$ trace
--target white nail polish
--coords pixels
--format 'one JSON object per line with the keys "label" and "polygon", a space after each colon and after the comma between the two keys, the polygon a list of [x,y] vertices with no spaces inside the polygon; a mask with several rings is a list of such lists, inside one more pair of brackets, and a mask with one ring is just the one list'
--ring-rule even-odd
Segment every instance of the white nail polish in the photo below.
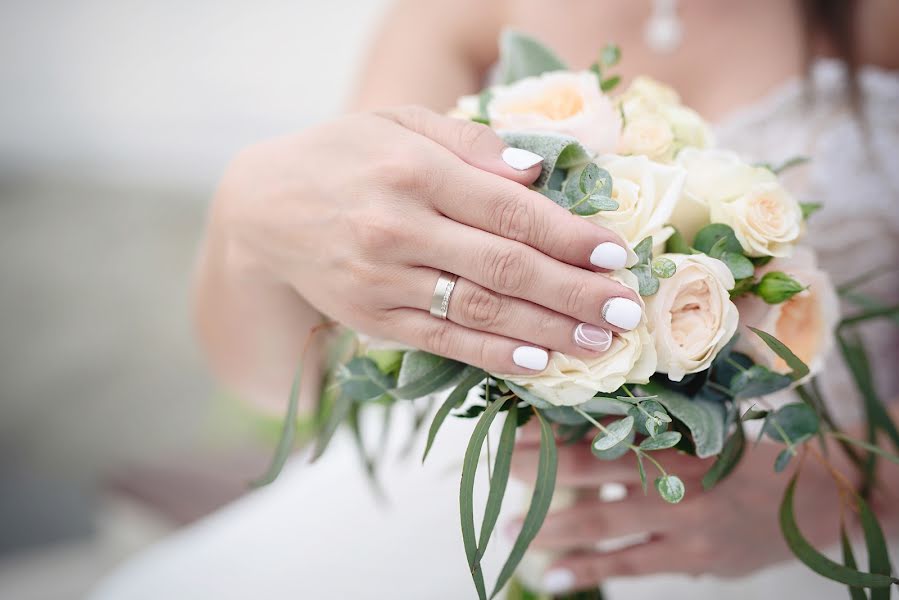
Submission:
{"label": "white nail polish", "polygon": [[629,246],[626,248],[627,256],[625,267],[630,268],[638,264],[639,258],[635,251]]}
{"label": "white nail polish", "polygon": [[544,574],[542,581],[543,590],[548,593],[554,594],[563,593],[569,591],[575,585],[575,574],[568,570],[559,568],[561,569],[553,569]]}
{"label": "white nail polish", "polygon": [[621,297],[614,297],[606,301],[602,309],[602,317],[607,323],[625,330],[633,330],[639,323],[642,316],[642,309],[639,304],[629,299]]}
{"label": "white nail polish", "polygon": [[547,351],[540,348],[527,346],[520,346],[513,351],[513,362],[520,367],[536,371],[541,371],[545,369],[548,363],[548,355]]}
{"label": "white nail polish", "polygon": [[542,156],[526,150],[518,148],[509,147],[504,149],[501,156],[504,162],[513,168],[521,171],[529,169],[541,163],[544,159]]}
{"label": "white nail polish", "polygon": [[591,252],[590,261],[595,266],[606,269],[613,270],[624,268],[628,260],[628,254],[625,248],[617,244],[610,242],[602,242]]}

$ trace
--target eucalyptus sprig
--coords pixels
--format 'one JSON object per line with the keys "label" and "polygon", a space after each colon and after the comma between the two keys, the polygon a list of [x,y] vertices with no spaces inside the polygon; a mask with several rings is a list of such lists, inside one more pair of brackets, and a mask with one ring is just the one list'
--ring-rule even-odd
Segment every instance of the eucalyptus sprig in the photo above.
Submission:
{"label": "eucalyptus sprig", "polygon": [[655,294],[661,285],[659,279],[671,278],[676,273],[676,264],[668,258],[664,257],[653,258],[653,237],[649,235],[634,247],[634,251],[638,258],[638,262],[629,270],[637,277],[639,287],[638,291],[641,296],[650,296]]}

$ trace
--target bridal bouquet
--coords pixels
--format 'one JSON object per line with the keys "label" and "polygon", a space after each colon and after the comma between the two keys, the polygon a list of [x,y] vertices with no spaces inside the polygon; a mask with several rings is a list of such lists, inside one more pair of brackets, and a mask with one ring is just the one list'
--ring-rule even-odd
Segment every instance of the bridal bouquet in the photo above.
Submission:
{"label": "bridal bouquet", "polygon": [[[617,47],[607,46],[589,71],[569,71],[553,53],[526,36],[507,31],[502,38],[499,84],[460,100],[452,115],[490,125],[510,145],[543,156],[542,173],[531,187],[578,216],[616,231],[636,252],[635,265],[608,275],[639,292],[644,308],[642,320],[633,330],[614,335],[608,350],[586,360],[552,352],[546,370],[531,376],[497,374],[420,351],[387,349],[357,337],[332,370],[319,411],[316,456],[321,454],[339,424],[348,420],[360,445],[359,414],[365,407],[426,398],[449,388],[430,421],[424,455],[437,443],[440,427],[449,416],[473,420],[472,436],[463,456],[460,497],[461,529],[468,563],[479,598],[492,597],[509,582],[549,510],[554,491],[557,445],[589,438],[596,460],[611,461],[633,452],[644,490],[675,504],[692,491],[654,455],[671,447],[700,458],[716,457],[701,483],[707,491],[726,478],[740,461],[747,443],[746,422],[757,421],[758,434],[783,447],[772,467],[772,477],[814,451],[815,438],[834,438],[866,476],[866,489],[857,491],[835,476],[845,506],[860,516],[870,557],[870,571],[859,570],[847,543],[842,565],[815,550],[797,528],[792,501],[800,469],[785,483],[779,522],[790,549],[812,570],[851,587],[854,598],[868,587],[876,599],[894,582],[881,528],[866,501],[878,455],[898,460],[875,445],[880,430],[899,448],[899,434],[873,390],[866,355],[851,327],[864,320],[896,313],[896,307],[876,307],[839,322],[837,293],[826,274],[817,268],[813,251],[802,245],[806,219],[818,206],[798,202],[778,181],[781,166],[750,164],[726,149],[715,148],[709,126],[668,87],[642,76],[619,92],[619,78],[609,72],[620,59]],[[480,564],[497,521],[508,479],[516,429],[533,420],[541,433],[539,465],[533,493],[518,537],[492,588],[487,588]],[[870,433],[868,441],[855,440],[838,431],[812,378],[837,340],[863,394]],[[479,531],[475,526],[473,486],[490,427],[501,413],[505,416],[492,464],[489,493]],[[269,477],[275,475],[291,446],[296,418],[296,385],[280,451]],[[790,401],[771,404],[767,395],[791,391]]]}

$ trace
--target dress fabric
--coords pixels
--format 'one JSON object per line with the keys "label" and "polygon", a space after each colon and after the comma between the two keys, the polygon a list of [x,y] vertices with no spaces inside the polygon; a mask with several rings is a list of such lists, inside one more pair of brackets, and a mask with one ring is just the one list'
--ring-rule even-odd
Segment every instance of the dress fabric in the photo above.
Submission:
{"label": "dress fabric", "polygon": [[[396,458],[409,430],[401,424],[394,425],[380,479],[389,499],[382,503],[369,489],[349,437],[339,432],[324,459],[311,467],[298,455],[275,484],[250,494],[141,553],[101,581],[91,597],[95,600],[219,599],[382,599],[403,600],[475,598],[459,532],[458,487],[462,456],[472,422],[448,418],[425,465],[420,465],[421,438],[409,458]],[[747,157],[774,163],[802,154],[814,160],[786,176],[787,184],[802,201],[822,202],[825,207],[810,220],[809,240],[819,253],[820,262],[838,285],[877,265],[897,265],[899,245],[899,74],[864,68],[860,77],[867,100],[868,131],[864,132],[842,101],[840,66],[824,60],[816,65],[811,82],[815,98],[807,103],[800,81],[789,82],[761,101],[732,114],[717,126],[718,143]],[[847,595],[844,587],[816,576],[797,563],[783,563],[738,580],[667,575],[609,581],[604,587],[608,598],[690,600],[701,598],[760,599],[764,598],[841,599]],[[892,398],[899,396],[896,328],[866,326],[865,339],[876,366],[879,389]],[[825,368],[823,387],[837,418],[849,422],[859,414],[853,385],[836,357]],[[899,272],[895,271],[869,284],[865,290],[892,304],[899,298]],[[502,535],[495,535],[484,565],[490,585],[511,545]],[[523,506],[522,490],[514,488],[505,506]],[[486,474],[478,474],[477,490],[483,503]],[[500,525],[511,515],[504,510]]]}

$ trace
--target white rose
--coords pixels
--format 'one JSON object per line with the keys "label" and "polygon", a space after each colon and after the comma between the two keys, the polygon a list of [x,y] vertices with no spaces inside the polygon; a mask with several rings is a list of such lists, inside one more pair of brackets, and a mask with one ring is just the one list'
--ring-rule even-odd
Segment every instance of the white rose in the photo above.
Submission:
{"label": "white rose", "polygon": [[734,287],[734,279],[729,269],[720,261],[703,254],[688,255],[676,254],[664,254],[678,266],[675,275],[667,279],[661,279],[658,292],[644,299],[649,326],[657,353],[657,371],[668,374],[670,381],[681,381],[686,374],[699,372],[709,368],[712,361],[737,330],[739,316],[737,308],[730,299],[728,291]]}
{"label": "white rose", "polygon": [[[765,168],[753,166],[743,161],[734,153],[720,150],[685,149],[678,155],[677,162],[686,169],[685,199],[695,207],[708,207],[710,222],[723,223],[731,227],[746,253],[751,256],[788,256],[803,232],[802,212],[798,202],[779,182],[775,174]],[[695,216],[697,212],[676,210],[673,225],[689,229],[694,226],[680,212]]]}
{"label": "white rose", "polygon": [[610,99],[601,92],[596,76],[590,72],[565,72],[559,71],[523,79],[507,86],[498,86],[491,89],[492,96],[487,105],[487,112],[492,127],[499,130],[532,131],[548,131],[572,136],[593,153],[607,153],[613,151],[617,144],[620,127],[620,118]]}
{"label": "white rose", "polygon": [[652,161],[644,156],[610,156],[600,158],[596,163],[609,172],[613,180],[612,198],[620,204],[616,211],[602,211],[585,219],[613,230],[632,246],[637,244],[648,236],[653,236],[653,245],[658,247],[670,237],[672,230],[668,225],[674,209],[681,195],[686,173],[682,168],[672,165],[666,165]]}
{"label": "white rose", "polygon": [[827,273],[817,268],[816,258],[811,248],[797,247],[791,257],[774,259],[755,273],[760,277],[768,272],[779,271],[786,273],[808,288],[784,302],[777,304],[768,304],[757,296],[748,294],[737,299],[741,320],[741,335],[736,346],[738,350],[747,354],[756,362],[781,373],[787,373],[790,369],[759,337],[749,330],[750,326],[769,333],[785,344],[798,357],[808,365],[812,375],[819,371],[834,343],[834,331],[839,319],[839,302],[833,285]]}
{"label": "white rose", "polygon": [[[656,369],[656,355],[644,315],[640,324],[633,330],[615,335],[609,349],[595,357],[587,358],[574,358],[558,352],[551,352],[548,366],[542,373],[530,376],[517,375],[500,377],[524,387],[549,403],[560,406],[574,406],[584,403],[598,393],[612,393],[626,383],[646,383]],[[611,277],[636,290],[638,286],[636,277],[626,269],[612,273]]]}
{"label": "white rose", "polygon": [[670,162],[682,147],[706,147],[712,145],[712,133],[706,122],[694,111],[682,105],[676,91],[647,77],[638,77],[616,101],[623,118],[622,132],[616,152],[620,154],[645,155],[660,162]]}

